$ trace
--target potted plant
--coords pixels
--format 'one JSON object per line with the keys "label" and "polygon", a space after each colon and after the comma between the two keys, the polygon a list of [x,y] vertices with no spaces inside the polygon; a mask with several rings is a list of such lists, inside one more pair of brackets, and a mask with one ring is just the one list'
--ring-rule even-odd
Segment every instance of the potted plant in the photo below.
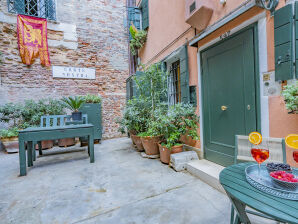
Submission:
{"label": "potted plant", "polygon": [[65,106],[72,110],[72,120],[74,121],[78,121],[82,120],[82,112],[79,111],[79,110],[84,103],[85,102],[83,98],[79,96],[74,96],[76,97],[64,97],[62,100],[63,103],[64,101]]}
{"label": "potted plant", "polygon": [[158,121],[158,117],[163,116],[161,115],[166,115],[168,106],[164,104],[160,103],[161,104],[158,104],[153,112],[153,115],[148,123],[148,129],[147,131],[140,134],[143,146],[147,155],[155,155],[159,154],[159,150],[158,143],[162,140],[163,134],[163,125],[162,123]]}
{"label": "potted plant", "polygon": [[162,136],[158,128],[157,128],[159,124],[156,122],[152,121],[148,130],[148,131],[141,133],[137,136],[140,136],[141,138],[142,144],[145,150],[145,153],[148,155],[155,155],[159,154],[159,149],[158,144],[161,140]]}
{"label": "potted plant", "polygon": [[17,153],[19,149],[18,138],[18,128],[14,127],[15,128],[4,129],[0,130],[0,139],[4,147],[4,150],[8,153]]}
{"label": "potted plant", "polygon": [[181,136],[186,134],[194,139],[198,139],[197,131],[198,118],[195,113],[195,109],[191,105],[185,104],[180,103],[170,107],[166,115],[161,115],[157,121],[163,128],[162,132],[164,136],[164,140],[159,146],[160,154],[160,158],[162,162],[168,164],[170,161],[170,154],[181,152],[183,151],[183,145],[181,141]]}
{"label": "potted plant", "polygon": [[183,151],[183,144],[179,141],[181,134],[178,127],[175,127],[172,123],[165,128],[166,131],[164,133],[165,138],[163,142],[159,144],[160,158],[161,162],[167,164],[169,164],[170,160],[170,155],[175,153],[179,153]]}
{"label": "potted plant", "polygon": [[132,25],[131,24],[129,31],[130,29],[130,34],[131,38],[130,43],[130,48],[132,55],[136,55],[138,50],[142,48],[144,45],[146,41],[147,37],[147,32],[144,30],[138,30]]}
{"label": "potted plant", "polygon": [[130,133],[130,136],[134,144],[135,143],[136,144],[138,151],[144,151],[144,149],[142,144],[141,137],[137,135],[143,132],[145,132],[148,128],[148,122],[150,118],[150,102],[143,98],[139,98],[137,99],[135,98],[128,101],[125,108],[124,107],[123,115],[121,119],[118,119],[117,123],[120,125],[119,130],[120,132],[125,133],[126,131]]}

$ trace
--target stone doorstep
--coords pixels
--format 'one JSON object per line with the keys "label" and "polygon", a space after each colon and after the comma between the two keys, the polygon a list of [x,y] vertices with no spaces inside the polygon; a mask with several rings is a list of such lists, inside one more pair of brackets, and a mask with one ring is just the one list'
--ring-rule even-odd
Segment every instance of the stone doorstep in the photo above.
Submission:
{"label": "stone doorstep", "polygon": [[224,169],[224,167],[215,163],[203,159],[201,160],[194,160],[187,163],[187,168],[186,168],[188,172],[197,177],[209,185],[221,192],[225,194],[225,192],[223,188],[219,182],[219,176],[220,172]]}

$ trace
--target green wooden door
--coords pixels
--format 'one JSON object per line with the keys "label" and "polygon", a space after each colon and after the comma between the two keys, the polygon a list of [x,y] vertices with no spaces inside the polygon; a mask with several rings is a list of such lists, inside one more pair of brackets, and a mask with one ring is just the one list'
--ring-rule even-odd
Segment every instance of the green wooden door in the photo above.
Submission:
{"label": "green wooden door", "polygon": [[203,107],[204,146],[205,158],[216,163],[226,166],[233,164],[235,149],[234,139],[236,134],[245,135],[252,131],[256,131],[257,126],[256,115],[256,98],[254,53],[255,49],[254,44],[254,28],[242,32],[206,50],[201,54],[202,60],[202,75]]}

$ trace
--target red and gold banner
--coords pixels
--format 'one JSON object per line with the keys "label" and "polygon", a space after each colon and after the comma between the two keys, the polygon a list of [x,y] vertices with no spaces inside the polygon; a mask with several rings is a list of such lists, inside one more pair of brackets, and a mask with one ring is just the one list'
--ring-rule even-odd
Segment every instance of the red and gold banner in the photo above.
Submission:
{"label": "red and gold banner", "polygon": [[50,60],[48,51],[47,34],[47,20],[45,19],[28,16],[22,15],[18,15],[17,22],[17,27],[18,43],[20,55],[23,63],[27,65],[31,65],[34,61],[36,57],[40,56],[40,61],[43,66],[50,66]]}

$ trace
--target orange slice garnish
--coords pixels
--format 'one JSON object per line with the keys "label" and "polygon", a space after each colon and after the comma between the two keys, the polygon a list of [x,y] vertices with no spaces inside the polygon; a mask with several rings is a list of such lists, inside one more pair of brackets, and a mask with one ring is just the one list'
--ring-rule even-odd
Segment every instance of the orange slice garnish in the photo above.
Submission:
{"label": "orange slice garnish", "polygon": [[258,132],[251,132],[249,135],[249,139],[250,143],[254,144],[255,145],[259,145],[262,141],[262,135]]}
{"label": "orange slice garnish", "polygon": [[298,134],[291,134],[289,135],[285,138],[285,142],[287,146],[294,149],[298,149]]}

